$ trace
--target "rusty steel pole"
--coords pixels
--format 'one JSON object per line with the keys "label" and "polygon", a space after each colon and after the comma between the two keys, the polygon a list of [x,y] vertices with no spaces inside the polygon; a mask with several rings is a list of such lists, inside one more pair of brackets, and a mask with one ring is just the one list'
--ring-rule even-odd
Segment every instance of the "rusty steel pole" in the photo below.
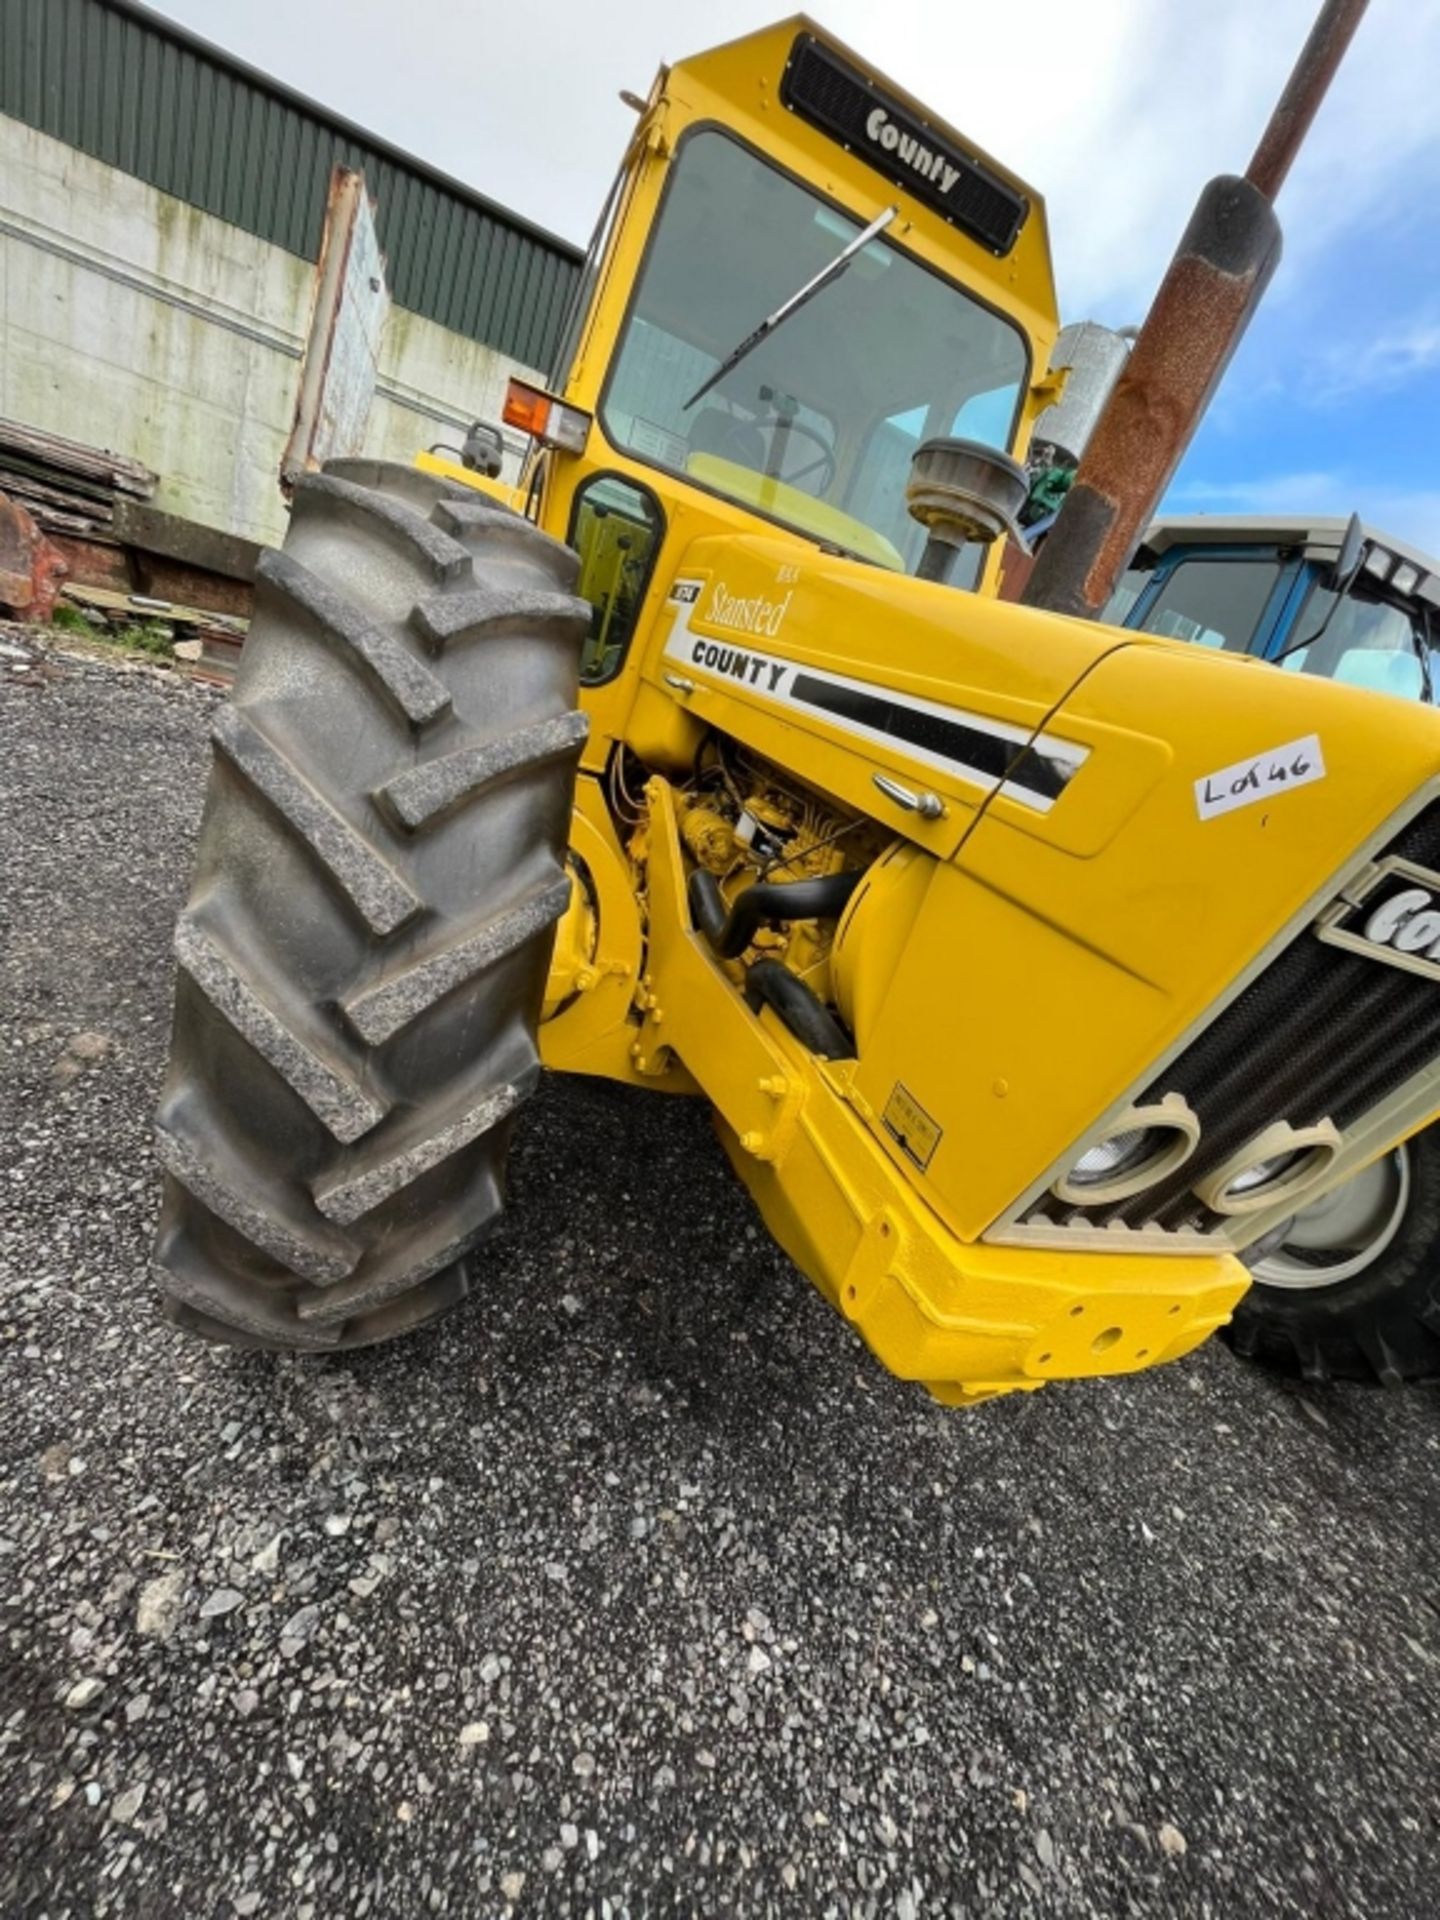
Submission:
{"label": "rusty steel pole", "polygon": [[1286,177],[1365,12],[1369,0],[1327,0],[1315,22],[1247,168],[1245,178],[1273,201]]}
{"label": "rusty steel pole", "polygon": [[1326,0],[1243,176],[1219,176],[1204,188],[1129,358],[1080,461],[1074,483],[1042,548],[1022,596],[1024,603],[1093,619],[1100,614],[1144,534],[1280,258],[1281,232],[1272,204],[1363,14],[1368,0]]}

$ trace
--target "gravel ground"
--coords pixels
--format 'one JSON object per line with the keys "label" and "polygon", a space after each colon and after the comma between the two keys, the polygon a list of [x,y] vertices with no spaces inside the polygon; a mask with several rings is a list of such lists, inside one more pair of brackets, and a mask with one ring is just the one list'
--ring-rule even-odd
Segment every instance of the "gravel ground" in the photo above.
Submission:
{"label": "gravel ground", "polygon": [[160,676],[55,654],[30,671],[0,658],[0,1114],[0,1910],[7,1916],[355,1916],[687,1913],[1414,1916],[1436,1912],[1440,1672],[1435,1493],[1440,1454],[1436,1396],[1295,1391],[1210,1348],[1175,1368],[947,1413],[885,1375],[758,1230],[699,1108],[578,1081],[547,1085],[521,1133],[488,1296],[399,1348],[304,1362],[207,1350],[162,1321],[145,1272],[157,1190],[147,1139],[169,1023],[169,933],[187,878],[214,696]]}

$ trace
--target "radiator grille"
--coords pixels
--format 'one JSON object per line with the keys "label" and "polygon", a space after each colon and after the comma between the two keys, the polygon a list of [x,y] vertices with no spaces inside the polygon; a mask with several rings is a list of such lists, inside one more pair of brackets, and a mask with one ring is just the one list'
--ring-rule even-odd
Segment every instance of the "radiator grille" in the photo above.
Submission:
{"label": "radiator grille", "polygon": [[[1440,983],[1319,940],[1313,923],[1305,927],[1254,981],[1138,1096],[1142,1104],[1175,1093],[1183,1095],[1201,1123],[1200,1144],[1183,1168],[1145,1193],[1109,1204],[1067,1205],[1049,1196],[1030,1206],[1022,1218],[1027,1226],[1159,1228],[1171,1234],[1212,1236],[1229,1228],[1199,1201],[1192,1188],[1275,1120],[1303,1128],[1328,1117],[1343,1134],[1440,1054]],[[1410,822],[1382,851],[1440,872],[1440,805],[1437,800]]]}

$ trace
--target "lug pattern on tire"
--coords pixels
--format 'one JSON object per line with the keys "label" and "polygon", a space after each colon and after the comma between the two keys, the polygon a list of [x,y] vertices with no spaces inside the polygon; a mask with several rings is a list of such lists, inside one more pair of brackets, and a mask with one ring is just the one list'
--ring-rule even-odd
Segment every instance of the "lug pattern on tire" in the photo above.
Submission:
{"label": "lug pattern on tire", "polygon": [[413,831],[481,793],[501,778],[523,768],[537,767],[578,750],[588,734],[587,716],[577,712],[565,714],[419,765],[389,782],[380,794],[403,824]]}
{"label": "lug pattern on tire", "polygon": [[356,1221],[419,1176],[498,1124],[513,1111],[523,1096],[520,1088],[504,1082],[448,1124],[383,1159],[376,1159],[316,1185],[315,1202],[329,1218],[343,1225]]}
{"label": "lug pattern on tire", "polygon": [[358,1253],[333,1240],[314,1235],[290,1223],[258,1196],[244,1191],[178,1135],[159,1125],[155,1137],[156,1153],[162,1165],[189,1193],[236,1231],[294,1273],[322,1286],[345,1278],[358,1263]]}
{"label": "lug pattern on tire", "polygon": [[178,963],[212,1003],[289,1084],[337,1139],[349,1143],[361,1137],[385,1118],[386,1106],[341,1069],[307,1046],[260,997],[241,971],[188,914],[177,925],[174,947]]}
{"label": "lug pattern on tire", "polygon": [[406,718],[418,727],[438,719],[450,706],[450,692],[428,667],[409,653],[388,631],[369,620],[351,601],[283,552],[263,554],[256,576],[307,613],[328,636],[340,642],[370,672]]}
{"label": "lug pattern on tire", "polygon": [[213,728],[213,740],[308,844],[335,884],[345,893],[376,934],[391,934],[419,911],[421,902],[387,863],[233,706],[220,711]]}
{"label": "lug pattern on tire", "polygon": [[[260,596],[233,701],[217,718],[214,744],[227,772],[211,778],[191,905],[178,926],[176,1032],[156,1146],[168,1178],[155,1266],[173,1318],[209,1338],[270,1347],[351,1347],[407,1331],[464,1297],[475,1281],[475,1243],[500,1210],[510,1121],[539,1076],[534,1026],[555,923],[570,897],[564,858],[570,796],[586,723],[574,709],[579,652],[591,610],[572,595],[576,557],[522,519],[410,470],[350,460],[298,484],[286,550],[262,560]],[[487,641],[506,649],[503,673],[488,666]]]}
{"label": "lug pattern on tire", "polygon": [[435,1003],[541,934],[558,920],[567,907],[572,880],[563,873],[545,886],[452,944],[432,952],[344,1001],[345,1015],[360,1037],[374,1047],[392,1038]]}

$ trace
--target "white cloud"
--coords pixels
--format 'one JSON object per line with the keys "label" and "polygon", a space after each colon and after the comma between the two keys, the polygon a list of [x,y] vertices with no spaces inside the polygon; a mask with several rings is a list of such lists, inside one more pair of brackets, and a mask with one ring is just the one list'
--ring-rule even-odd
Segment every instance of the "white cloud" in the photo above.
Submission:
{"label": "white cloud", "polygon": [[1417,546],[1440,562],[1440,489],[1378,494],[1375,499],[1374,522]]}
{"label": "white cloud", "polygon": [[1171,489],[1170,505],[1184,505],[1198,511],[1323,513],[1331,514],[1355,509],[1342,509],[1336,502],[1343,492],[1344,480],[1336,474],[1322,469],[1259,476],[1239,481],[1209,481],[1186,479]]}
{"label": "white cloud", "polygon": [[1433,217],[1433,199],[1440,187],[1440,121],[1435,112],[1435,79],[1440,70],[1440,7],[1411,0],[1380,0],[1369,9],[1281,200],[1292,258],[1303,264],[1359,226],[1398,226]]}
{"label": "white cloud", "polygon": [[1307,470],[1256,475],[1242,480],[1210,482],[1186,478],[1172,488],[1161,511],[1251,514],[1285,513],[1335,516],[1358,512],[1370,527],[1412,544],[1440,560],[1440,489],[1414,489],[1378,484],[1344,471]]}
{"label": "white cloud", "polygon": [[1433,312],[1402,321],[1364,342],[1330,346],[1317,356],[1317,380],[1313,397],[1325,404],[1357,393],[1391,391],[1432,370],[1440,369],[1440,316]]}

